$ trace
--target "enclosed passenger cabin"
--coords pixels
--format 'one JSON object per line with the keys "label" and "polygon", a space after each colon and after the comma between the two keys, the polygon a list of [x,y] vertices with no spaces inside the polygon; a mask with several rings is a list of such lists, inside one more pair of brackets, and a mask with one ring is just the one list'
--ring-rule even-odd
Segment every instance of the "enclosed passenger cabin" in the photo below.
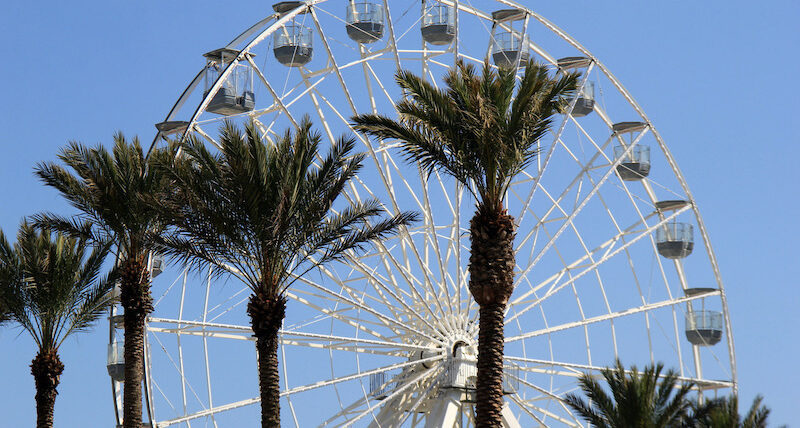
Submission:
{"label": "enclosed passenger cabin", "polygon": [[[507,31],[493,32],[492,45],[491,51],[494,62],[498,67],[513,67],[518,64],[524,66],[527,62],[529,58],[528,47],[527,23],[526,19],[527,15],[524,11],[517,9],[505,9],[492,12],[492,17],[494,22],[493,29],[502,24],[510,30]],[[521,28],[515,28],[515,22],[524,22],[518,26]]]}
{"label": "enclosed passenger cabin", "polygon": [[706,310],[705,305],[705,297],[719,293],[718,288],[687,288],[684,293],[689,297],[693,297],[700,296],[701,304],[701,310],[694,310],[692,302],[689,303],[688,311],[686,314],[686,320],[685,333],[687,338],[693,345],[704,346],[709,346],[714,345],[720,341],[722,337],[723,320],[721,312]]}
{"label": "enclosed passenger cabin", "polygon": [[[291,67],[299,67],[305,65],[312,60],[313,48],[313,34],[311,28],[305,26],[298,22],[296,17],[306,13],[306,9],[282,27],[275,30],[273,34],[273,52],[277,60],[282,64]],[[304,2],[298,1],[287,1],[277,3],[273,5],[273,9],[281,15],[285,14],[295,9],[304,5]]]}
{"label": "enclosed passenger cabin", "polygon": [[[234,64],[240,52],[232,49],[224,48],[209,52],[204,55],[207,60],[204,78],[205,82],[204,98],[208,96],[213,86],[225,70],[229,67],[233,68],[206,107],[206,111],[227,116],[254,110],[253,71],[248,62],[238,62]],[[165,122],[163,126],[168,127],[170,122]]]}
{"label": "enclosed passenger cabin", "polygon": [[375,42],[383,37],[384,27],[384,18],[385,18],[383,5],[377,3],[366,1],[349,1],[347,8],[347,13],[346,17],[347,23],[346,27],[348,36],[353,40],[361,44],[366,44]]}
{"label": "enclosed passenger cabin", "polygon": [[124,373],[125,369],[124,354],[124,343],[116,341],[108,345],[107,370],[110,377],[117,382],[123,382],[125,377]]}
{"label": "enclosed passenger cabin", "polygon": [[656,232],[656,243],[658,251],[663,257],[671,259],[678,259],[683,258],[691,254],[694,245],[693,238],[693,226],[689,224],[675,222],[668,223],[658,228]]}
{"label": "enclosed passenger cabin", "polygon": [[[584,84],[578,93],[577,99],[571,113],[575,117],[583,117],[592,112],[595,104],[594,89],[594,83],[589,80],[585,80]],[[557,60],[557,64],[562,71],[568,72],[576,70],[585,71],[591,63],[591,59],[584,57],[566,57]]]}
{"label": "enclosed passenger cabin", "polygon": [[452,42],[456,34],[455,15],[455,11],[453,7],[436,2],[429,3],[423,0],[423,13],[421,31],[423,40],[428,43],[434,45],[447,45]]}
{"label": "enclosed passenger cabin", "polygon": [[153,254],[151,258],[150,275],[152,279],[163,273],[165,266],[165,260],[163,255],[157,254]]}
{"label": "enclosed passenger cabin", "polygon": [[686,313],[686,318],[685,335],[691,344],[701,346],[709,346],[717,344],[721,340],[723,323],[721,312],[715,311],[702,310],[700,311],[690,311]]}
{"label": "enclosed passenger cabin", "polygon": [[625,154],[628,147],[620,145],[614,148],[614,154],[615,158],[624,157],[623,161],[617,166],[617,172],[621,179],[627,181],[636,181],[648,176],[650,169],[650,148],[647,146],[641,146],[637,145]]}
{"label": "enclosed passenger cabin", "polygon": [[622,142],[622,144],[614,147],[614,159],[622,159],[616,169],[618,174],[622,180],[629,181],[635,181],[640,180],[649,175],[650,167],[650,150],[648,146],[638,144],[634,147],[630,147],[633,143],[635,139],[634,134],[642,131],[648,126],[643,122],[620,122],[611,126],[614,133]]}

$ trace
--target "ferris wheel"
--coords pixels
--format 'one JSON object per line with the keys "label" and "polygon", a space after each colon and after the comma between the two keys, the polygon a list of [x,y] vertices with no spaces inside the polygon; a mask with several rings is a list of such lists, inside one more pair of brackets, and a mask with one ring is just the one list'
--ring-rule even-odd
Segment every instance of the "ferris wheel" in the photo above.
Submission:
{"label": "ferris wheel", "polygon": [[[530,58],[549,65],[554,73],[581,70],[580,91],[540,143],[538,159],[512,183],[505,202],[517,222],[515,287],[505,319],[504,422],[508,427],[586,426],[561,400],[565,393],[578,391],[577,376],[611,365],[618,356],[625,365],[662,362],[706,395],[736,391],[736,369],[731,327],[721,276],[696,202],[667,146],[639,105],[604,65],[573,38],[534,11],[512,1],[450,0],[413,2],[308,0],[276,2],[272,12],[227,44],[205,54],[204,64],[158,128],[154,144],[192,134],[212,145],[222,120],[252,121],[270,142],[308,114],[331,143],[342,133],[355,134],[367,159],[363,170],[346,191],[347,202],[376,196],[390,213],[418,210],[423,220],[388,241],[299,279],[287,293],[289,301],[279,349],[283,426],[458,427],[473,425],[478,310],[467,289],[468,223],[476,204],[467,191],[449,178],[406,164],[393,142],[372,141],[351,131],[348,118],[357,113],[395,114],[394,103],[403,97],[392,78],[398,68],[410,69],[435,83],[458,60],[514,67]],[[147,322],[145,406],[152,427],[240,426],[259,419],[255,350],[245,309],[249,290],[232,279],[164,268],[161,258],[151,257],[156,309]],[[117,410],[121,408],[119,326],[112,315],[109,367]]]}

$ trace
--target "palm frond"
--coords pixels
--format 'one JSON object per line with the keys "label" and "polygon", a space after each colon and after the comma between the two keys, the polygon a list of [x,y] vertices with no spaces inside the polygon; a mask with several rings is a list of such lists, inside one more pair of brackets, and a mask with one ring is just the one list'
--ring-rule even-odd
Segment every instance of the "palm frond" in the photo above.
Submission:
{"label": "palm frond", "polygon": [[145,158],[139,139],[127,140],[120,132],[114,135],[114,144],[111,152],[102,146],[88,147],[76,142],[70,142],[57,154],[62,166],[51,162],[38,163],[34,171],[45,184],[56,189],[79,213],[74,220],[48,212],[34,217],[35,225],[84,237],[98,243],[111,239],[120,253],[135,255],[148,250],[150,236],[160,228],[160,222],[150,204],[143,203],[143,199],[163,197],[166,183],[161,175],[153,172],[149,158]]}
{"label": "palm frond", "polygon": [[512,179],[530,164],[537,154],[538,141],[545,136],[564,98],[574,96],[577,74],[569,74],[557,79],[549,76],[547,68],[532,61],[527,64],[524,74],[518,86],[515,69],[495,69],[485,62],[480,76],[474,65],[460,61],[444,77],[446,88],[438,89],[424,79],[404,70],[398,71],[395,77],[407,98],[397,103],[399,121],[378,115],[357,115],[352,118],[354,129],[382,140],[397,140],[407,161],[419,164],[421,168],[430,174],[433,170],[443,170],[463,184],[485,204],[499,207]]}
{"label": "palm frond", "polygon": [[413,214],[403,213],[384,219],[379,204],[371,201],[339,209],[338,215],[333,209],[348,183],[360,169],[364,154],[352,154],[355,144],[354,138],[341,137],[324,157],[318,154],[322,136],[312,128],[310,118],[302,119],[296,132],[289,130],[273,144],[264,140],[252,122],[242,131],[228,121],[220,129],[220,152],[212,154],[198,139],[190,138],[179,148],[186,154],[181,159],[156,155],[154,165],[171,183],[170,197],[155,207],[168,224],[168,233],[156,240],[159,250],[181,262],[196,268],[211,265],[232,271],[252,289],[269,294],[280,293],[291,284],[291,279],[319,265],[342,257],[344,252],[362,250],[370,241],[387,236],[414,218]]}
{"label": "palm frond", "polygon": [[0,299],[7,304],[11,319],[28,332],[41,349],[57,349],[64,340],[74,333],[88,329],[91,325],[111,303],[113,281],[98,279],[110,246],[107,242],[91,246],[91,253],[86,240],[72,237],[62,233],[53,233],[50,229],[37,227],[23,222],[18,231],[16,242],[12,248],[0,230]]}
{"label": "palm frond", "polygon": [[614,367],[606,368],[601,371],[610,395],[596,379],[588,374],[583,374],[580,378],[579,382],[588,402],[573,394],[566,396],[565,403],[573,409],[585,420],[595,426],[622,427],[642,426],[651,427],[663,427],[682,426],[690,421],[689,411],[690,403],[687,396],[693,386],[692,382],[678,385],[676,372],[669,370],[662,375],[663,364],[647,365],[641,373],[634,365],[628,372],[618,359]]}

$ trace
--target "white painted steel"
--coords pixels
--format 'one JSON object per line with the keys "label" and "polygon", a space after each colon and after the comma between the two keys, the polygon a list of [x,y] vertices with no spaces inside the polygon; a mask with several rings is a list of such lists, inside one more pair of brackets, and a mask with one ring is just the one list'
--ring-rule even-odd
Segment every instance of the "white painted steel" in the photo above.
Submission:
{"label": "white painted steel", "polygon": [[[540,157],[512,184],[506,201],[518,224],[516,288],[506,314],[506,360],[520,369],[510,377],[520,388],[506,396],[505,426],[585,426],[560,399],[565,393],[577,391],[576,377],[585,371],[596,375],[618,355],[626,365],[662,361],[705,391],[736,391],[736,368],[730,322],[721,275],[697,205],[666,144],[644,112],[606,66],[569,35],[532,10],[512,1],[444,0],[438,3],[456,8],[456,39],[450,46],[432,46],[421,43],[419,3],[381,1],[387,14],[383,40],[359,46],[345,35],[344,4],[325,0],[310,0],[291,12],[266,16],[225,46],[241,53],[220,75],[206,98],[198,88],[202,70],[190,83],[164,120],[190,122],[185,136],[195,136],[216,147],[215,132],[223,119],[204,110],[237,64],[250,65],[256,76],[256,108],[228,118],[239,123],[252,119],[265,138],[272,142],[310,113],[326,144],[348,131],[351,114],[375,112],[393,116],[395,102],[403,97],[391,78],[398,66],[420,72],[436,85],[456,58],[479,65],[489,51],[495,31],[510,31],[509,23],[492,23],[491,11],[517,7],[525,12],[520,38],[528,41],[531,56],[555,67],[557,57],[582,56],[592,59],[579,84],[596,83],[595,111],[585,117],[559,116],[549,137],[540,142]],[[380,198],[388,214],[411,209],[422,212],[422,221],[364,254],[348,254],[345,261],[302,276],[287,292],[290,302],[281,337],[282,419],[285,426],[470,426],[475,423],[469,389],[446,388],[447,370],[459,352],[474,352],[477,332],[477,309],[467,290],[468,224],[475,203],[466,190],[438,172],[428,175],[404,161],[394,142],[379,143],[356,134],[359,149],[367,154],[366,165],[335,209],[372,197]],[[148,320],[146,406],[156,426],[237,426],[258,420],[258,397],[253,339],[245,309],[249,292],[236,279],[218,275],[190,276],[178,288],[168,284],[169,270],[155,281],[156,313]],[[613,146],[621,141],[611,125],[624,121],[642,121],[646,126],[626,141],[626,153],[639,143],[652,146],[651,174],[641,182],[622,182],[615,172],[623,157],[614,158]],[[304,67],[284,68],[272,56],[270,35],[293,20],[314,30],[314,58]],[[692,347],[683,335],[684,313],[700,302],[724,314],[724,339],[715,347]],[[654,230],[674,219],[698,225],[694,254],[685,260],[663,261],[655,249]],[[680,209],[661,213],[654,205],[661,199],[681,199],[689,202]],[[385,394],[369,390],[372,376],[388,379]],[[685,288],[710,287],[717,290],[684,297]],[[121,400],[119,384],[112,383],[116,406]],[[157,134],[154,147],[165,137]]]}

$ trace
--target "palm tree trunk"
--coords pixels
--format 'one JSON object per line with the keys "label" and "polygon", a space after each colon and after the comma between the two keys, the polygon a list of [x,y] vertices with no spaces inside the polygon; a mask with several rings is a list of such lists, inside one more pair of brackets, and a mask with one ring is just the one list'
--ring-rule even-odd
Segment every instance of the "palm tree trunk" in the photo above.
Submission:
{"label": "palm tree trunk", "polygon": [[146,270],[145,259],[142,255],[127,260],[122,264],[121,277],[121,303],[124,309],[124,358],[125,362],[123,398],[123,428],[142,428],[142,389],[144,350],[144,326],[147,315],[152,312],[153,306],[150,292],[149,275]]}
{"label": "palm tree trunk", "polygon": [[513,279],[515,264],[513,245],[515,230],[513,219],[501,206],[491,207],[480,203],[477,211],[471,222],[471,252],[469,269],[470,273],[469,288],[480,309],[476,394],[476,428],[498,428],[502,425],[503,388],[504,316],[507,302],[513,290]]}
{"label": "palm tree trunk", "polygon": [[36,394],[37,428],[53,428],[54,405],[57,394],[57,387],[60,381],[60,376],[63,372],[64,366],[60,360],[56,350],[51,348],[40,350],[36,357],[32,361],[31,366],[31,372],[34,377],[36,389]]}
{"label": "palm tree trunk", "polygon": [[504,343],[504,326],[505,304],[489,304],[480,306],[480,309],[476,393],[476,427],[500,427],[502,420],[501,414],[503,403],[503,365]]}
{"label": "palm tree trunk", "polygon": [[286,298],[282,296],[276,297],[269,297],[263,293],[258,293],[251,296],[248,306],[248,313],[251,317],[252,327],[256,338],[261,406],[262,413],[261,417],[262,423],[262,428],[280,428],[280,382],[278,367],[278,333],[284,319],[286,307]]}

